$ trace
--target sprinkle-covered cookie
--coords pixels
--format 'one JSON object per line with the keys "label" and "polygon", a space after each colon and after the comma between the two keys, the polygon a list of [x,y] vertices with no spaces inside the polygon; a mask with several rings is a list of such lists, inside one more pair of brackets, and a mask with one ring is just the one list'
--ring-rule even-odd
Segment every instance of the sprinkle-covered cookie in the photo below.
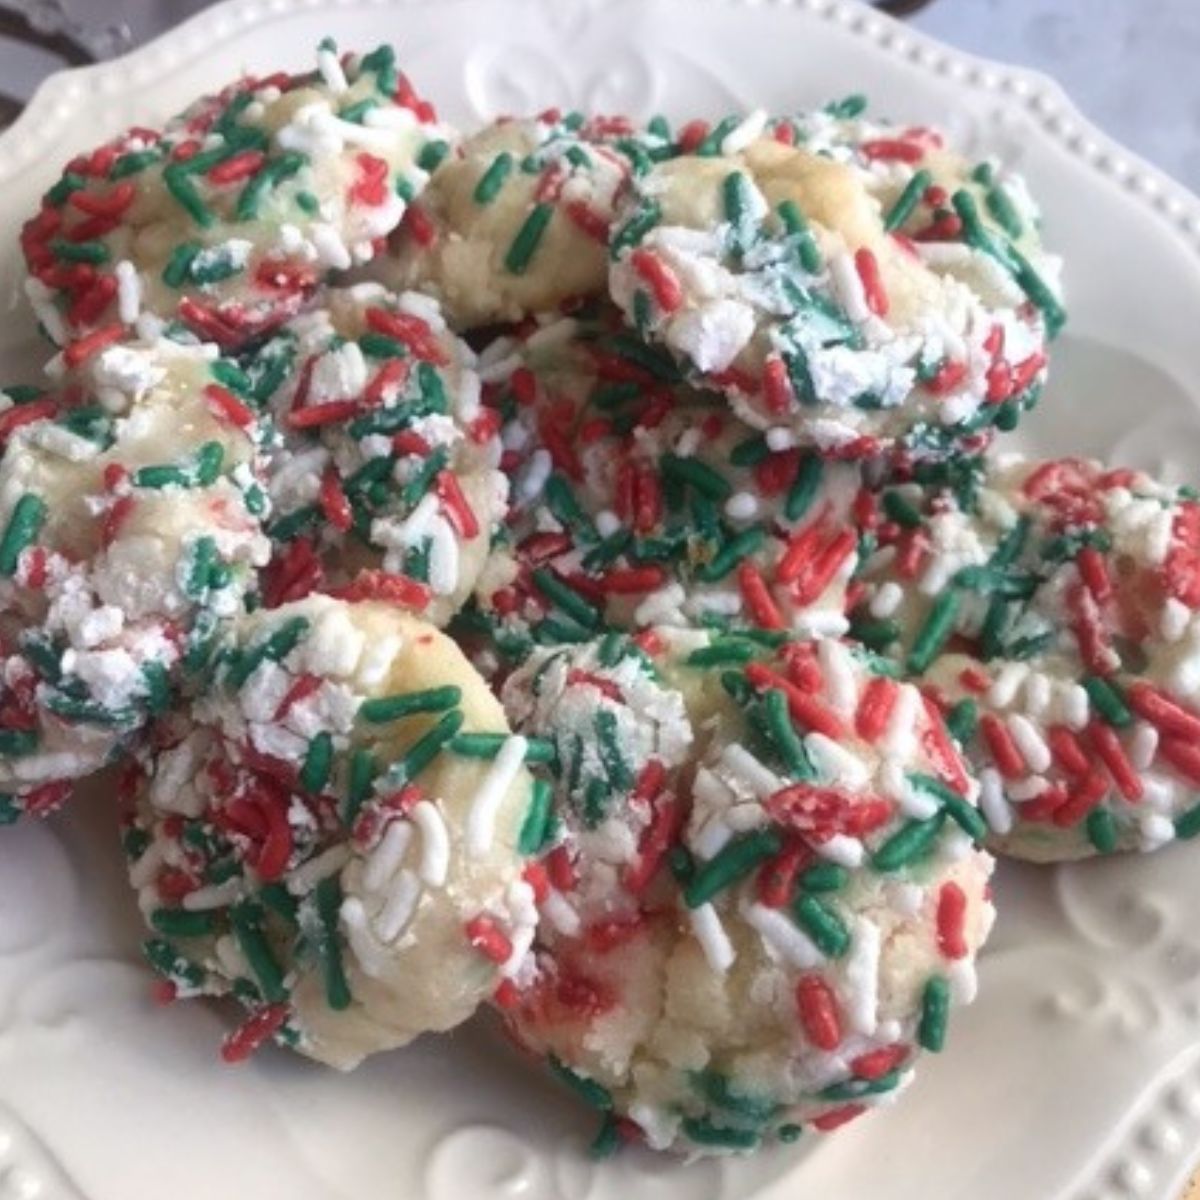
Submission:
{"label": "sprinkle-covered cookie", "polygon": [[1046,367],[1045,343],[1063,323],[1057,262],[1041,250],[1036,209],[1020,179],[989,163],[975,168],[948,150],[936,130],[894,128],[849,115],[845,106],[808,117],[770,123],[763,113],[721,123],[692,150],[639,176],[619,209],[610,242],[612,295],[637,331],[669,349],[693,379],[724,391],[742,418],[767,432],[775,449],[801,444],[838,458],[894,455],[933,458],[984,447],[998,428],[1010,428],[1039,395]]}
{"label": "sprinkle-covered cookie", "polygon": [[605,628],[632,630],[658,625],[735,626],[837,635],[845,632],[846,583],[859,561],[854,514],[864,473],[856,464],[823,463],[815,454],[797,449],[773,452],[763,434],[740,421],[720,396],[687,387],[664,356],[643,349],[612,324],[606,307],[589,316],[551,321],[489,347],[480,360],[488,404],[500,414],[513,487],[506,556],[493,562],[484,576],[474,616],[505,656],[519,660],[533,645],[585,640]]}
{"label": "sprinkle-covered cookie", "polygon": [[0,627],[3,631],[0,706],[0,820],[12,820],[22,810],[46,812],[65,798],[73,781],[100,768],[170,704],[179,686],[203,667],[216,633],[256,591],[258,570],[267,562],[270,546],[260,527],[269,503],[260,481],[257,423],[246,401],[229,388],[238,378],[233,365],[216,357],[215,348],[166,344],[127,348],[138,364],[138,387],[127,379],[94,395],[73,385],[61,394],[7,393],[0,399],[0,429],[5,440],[0,466]]}
{"label": "sprinkle-covered cookie", "polygon": [[1200,831],[1196,798],[1200,767],[1193,745],[1200,729],[1200,505],[1190,489],[1162,485],[1140,472],[1071,459],[1036,461],[1010,457],[954,470],[952,480],[897,487],[881,494],[878,551],[866,562],[864,598],[853,614],[853,630],[877,648],[894,650],[941,695],[980,775],[983,803],[998,850],[1036,860],[1066,859],[1123,849],[1150,849]]}
{"label": "sprinkle-covered cookie", "polygon": [[419,202],[410,207],[389,255],[378,260],[379,275],[394,287],[427,290],[441,299],[448,318],[459,328],[520,319],[528,314],[555,310],[566,301],[603,294],[607,279],[606,245],[615,208],[631,177],[674,151],[664,126],[643,131],[621,117],[585,117],[582,113],[548,110],[533,119],[500,119],[469,138],[445,158]]}
{"label": "sprinkle-covered cookie", "polygon": [[160,131],[138,127],[68,165],[20,236],[30,278],[26,289],[45,331],[71,357],[123,336],[144,314],[164,323],[178,322],[205,340],[234,349],[294,314],[330,272],[371,259],[448,148],[450,135],[396,67],[394,50],[384,45],[364,56],[340,54],[328,40],[318,48],[316,72],[243,79],[193,105]]}
{"label": "sprinkle-covered cookie", "polygon": [[535,785],[523,765],[542,745],[510,733],[499,703],[453,643],[431,626],[390,605],[314,597],[247,618],[221,652],[209,691],[161,734],[161,745],[127,776],[124,842],[141,907],[153,931],[145,956],[165,981],[167,998],[230,993],[248,1008],[247,1021],[224,1042],[224,1058],[237,1062],[270,1038],[344,1070],[368,1055],[459,1024],[525,961],[537,917],[532,886],[522,880],[527,824],[543,819],[546,785]]}
{"label": "sprinkle-covered cookie", "polygon": [[835,640],[766,645],[762,638],[664,630],[636,645],[616,634],[586,645],[542,650],[506,683],[502,699],[517,729],[554,745],[556,827],[548,831],[535,883],[543,921],[533,955],[497,997],[520,1041],[547,1058],[555,1074],[602,1114],[601,1151],[628,1137],[686,1153],[745,1152],[770,1139],[794,1140],[805,1126],[827,1131],[892,1098],[910,1079],[920,1050],[942,1050],[950,1008],[975,994],[974,956],[991,926],[990,857],[975,847],[985,828],[975,804],[976,792],[937,710],[911,684],[899,683],[862,652]]}
{"label": "sprinkle-covered cookie", "polygon": [[362,570],[370,570],[374,596],[400,603],[440,625],[456,611],[474,587],[506,510],[508,483],[499,469],[500,449],[495,414],[482,407],[472,351],[447,329],[436,303],[418,292],[393,295],[377,284],[325,292],[321,306],[294,320],[250,359],[246,368],[274,419],[279,441],[269,469],[273,515],[269,528],[276,552],[265,590],[270,603],[297,598],[318,586],[334,589],[352,584]]}

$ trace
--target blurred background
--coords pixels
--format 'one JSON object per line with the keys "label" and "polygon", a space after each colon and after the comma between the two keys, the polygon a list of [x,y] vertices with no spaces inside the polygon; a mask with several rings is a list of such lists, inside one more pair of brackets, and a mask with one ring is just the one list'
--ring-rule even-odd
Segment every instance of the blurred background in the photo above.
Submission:
{"label": "blurred background", "polygon": [[[964,50],[1046,71],[1064,84],[1080,107],[1104,129],[1193,188],[1200,189],[1200,0],[878,0],[877,6]],[[209,0],[0,0],[0,126],[11,121],[43,76],[65,65],[77,65],[113,56],[139,44],[206,7]]]}

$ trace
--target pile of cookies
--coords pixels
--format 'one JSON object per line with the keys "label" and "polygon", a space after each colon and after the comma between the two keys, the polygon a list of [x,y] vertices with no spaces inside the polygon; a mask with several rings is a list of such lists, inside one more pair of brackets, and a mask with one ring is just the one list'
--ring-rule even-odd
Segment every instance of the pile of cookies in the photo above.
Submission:
{"label": "pile of cookies", "polygon": [[667,124],[555,111],[498,121],[464,139],[414,90],[388,47],[349,55],[324,41],[313,72],[241,79],[156,129],[136,128],[68,164],[22,232],[29,300],[54,351],[40,384],[0,392],[0,822],[57,811],[79,780],[113,765],[122,839],[161,999],[227,995],[246,1010],[221,1050],[232,1063],[271,1040],[341,1069],[492,1007],[526,1048],[599,1113],[598,1154],[631,1140],[686,1153],[739,1152],[837,1126],[899,1095],[922,1052],[944,1049],[949,1012],[976,993],[975,957],[991,929],[993,852],[1044,862],[1162,845],[1200,833],[1200,497],[1128,469],[1079,460],[1027,461],[995,444],[1038,402],[1064,312],[1058,270],[1025,182],[998,162],[968,162],[933,129],[884,124],[856,96],[801,114]]}

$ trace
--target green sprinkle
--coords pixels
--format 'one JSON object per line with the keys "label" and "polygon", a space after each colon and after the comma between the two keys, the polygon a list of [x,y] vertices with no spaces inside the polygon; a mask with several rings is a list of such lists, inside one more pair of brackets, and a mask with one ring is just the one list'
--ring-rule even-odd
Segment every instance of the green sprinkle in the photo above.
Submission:
{"label": "green sprinkle", "polygon": [[530,263],[540,243],[554,212],[554,205],[547,203],[539,203],[533,208],[510,245],[504,260],[504,265],[509,272],[516,275],[524,274]]}
{"label": "green sprinkle", "polygon": [[[16,823],[21,817],[23,809],[15,796],[3,792],[0,796],[0,827],[7,827]],[[132,859],[139,856],[135,854],[129,854],[127,850],[127,856]]]}
{"label": "green sprinkle", "polygon": [[205,979],[205,971],[179,953],[173,945],[164,939],[150,939],[143,944],[143,954],[152,968],[159,974],[166,978],[183,983],[187,988],[198,989],[203,986]]}
{"label": "green sprinkle", "polygon": [[6,729],[0,729],[0,754],[13,758],[25,756],[35,751],[39,744],[39,737],[36,731],[30,730]]}
{"label": "green sprinkle", "polygon": [[[1191,808],[1180,814],[1174,821],[1176,836],[1181,839],[1186,840],[1195,837],[1200,831],[1200,804],[1196,804]],[[1094,810],[1092,815],[1095,815],[1105,810]]]}
{"label": "green sprinkle", "polygon": [[609,709],[600,709],[595,715],[595,725],[599,746],[599,755],[609,781],[614,788],[623,789],[631,787],[634,782],[634,776],[621,751],[616,714]]}
{"label": "green sprinkle", "polygon": [[873,1080],[853,1079],[824,1088],[819,1094],[821,1099],[834,1102],[842,1102],[853,1101],[867,1096],[883,1094],[894,1090],[899,1085],[902,1074],[897,1068]]}
{"label": "green sprinkle", "polygon": [[884,493],[882,497],[882,506],[887,516],[893,521],[905,528],[916,528],[923,524],[923,518],[919,510],[901,493],[893,490]]}
{"label": "green sprinkle", "polygon": [[722,153],[722,146],[726,137],[740,124],[741,118],[738,114],[730,114],[715,124],[695,149],[694,154],[699,157],[716,157]]}
{"label": "green sprinkle", "polygon": [[587,628],[596,628],[604,622],[600,610],[582,597],[568,584],[547,568],[537,568],[532,575],[532,581],[540,592],[566,615]]}
{"label": "green sprinkle", "polygon": [[912,820],[907,822],[872,855],[872,865],[881,872],[892,872],[903,868],[923,857],[930,851],[941,830],[945,817],[943,812],[925,820]]}
{"label": "green sprinkle", "polygon": [[793,912],[798,923],[822,953],[831,958],[840,958],[848,951],[851,940],[850,930],[835,909],[815,895],[802,892],[793,903]]}
{"label": "green sprinkle", "polygon": [[798,885],[801,890],[812,893],[827,893],[841,890],[849,880],[849,873],[847,869],[835,863],[826,861],[814,864],[802,872],[798,879]]}
{"label": "green sprinkle", "polygon": [[809,451],[801,457],[796,477],[787,495],[784,510],[787,519],[794,522],[800,520],[809,509],[820,487],[824,470],[823,464],[818,454]]}
{"label": "green sprinkle", "polygon": [[49,246],[56,258],[64,261],[97,265],[108,262],[110,255],[107,245],[99,241],[90,241],[74,243],[61,239],[55,239]]}
{"label": "green sprinkle", "polygon": [[196,224],[203,228],[210,228],[215,220],[214,214],[206,205],[192,179],[187,163],[172,163],[163,170],[163,180],[168,192]]}
{"label": "green sprinkle", "polygon": [[779,1127],[777,1134],[780,1141],[786,1144],[790,1144],[796,1142],[802,1136],[803,1130],[803,1126],[796,1124],[787,1124]]}
{"label": "green sprinkle", "polygon": [[714,640],[709,646],[699,648],[689,654],[685,661],[685,665],[696,667],[703,667],[727,665],[743,665],[756,657],[759,649],[749,641],[732,638]]}
{"label": "green sprinkle", "polygon": [[775,209],[788,236],[796,238],[796,247],[801,266],[809,274],[816,274],[822,269],[822,258],[819,248],[808,224],[799,207],[791,200],[785,200]]}
{"label": "green sprinkle", "polygon": [[623,637],[618,633],[614,631],[604,635],[600,642],[598,653],[600,665],[609,668],[617,666],[626,655],[626,647]]}
{"label": "green sprinkle", "polygon": [[610,241],[610,256],[614,259],[619,258],[622,252],[640,242],[662,220],[662,209],[656,201],[649,201],[641,206],[620,229],[615,232]]}
{"label": "green sprinkle", "polygon": [[801,782],[814,779],[817,773],[805,747],[803,740],[795,729],[784,693],[777,689],[770,689],[763,696],[762,701],[766,718],[767,733],[772,744],[788,772]]}
{"label": "green sprinkle", "polygon": [[919,773],[914,773],[907,776],[908,782],[917,790],[931,796],[939,801],[948,815],[977,843],[987,835],[987,824],[979,810],[970,805],[964,798],[936,777]]}
{"label": "green sprinkle", "polygon": [[512,154],[508,152],[501,152],[490,164],[479,180],[473,194],[475,203],[482,206],[490,205],[496,198],[504,184],[512,173],[514,162]]}
{"label": "green sprinkle", "polygon": [[862,620],[855,618],[851,622],[850,636],[876,652],[883,652],[900,638],[901,631],[898,622],[889,619],[875,620]]}
{"label": "green sprinkle", "polygon": [[454,709],[447,713],[410,748],[402,760],[388,772],[389,780],[399,785],[412,781],[424,771],[437,757],[458,732],[465,717],[460,709]]}
{"label": "green sprinkle", "polygon": [[614,1106],[613,1098],[610,1092],[601,1084],[572,1070],[555,1055],[549,1055],[548,1065],[552,1073],[574,1091],[591,1107],[607,1112],[612,1110]]}
{"label": "green sprinkle", "polygon": [[1008,236],[1016,241],[1024,234],[1024,224],[1012,200],[1002,186],[993,186],[986,194],[985,203],[990,213]]}
{"label": "green sprinkle", "polygon": [[201,597],[208,590],[213,569],[219,562],[218,549],[214,538],[208,535],[203,535],[196,540],[191,549],[191,558],[184,582],[184,590],[187,595],[193,598]]}
{"label": "green sprinkle", "polygon": [[923,169],[916,172],[897,199],[885,220],[885,232],[893,232],[901,227],[912,214],[932,181],[932,175],[930,171]]}
{"label": "green sprinkle", "polygon": [[235,689],[240,689],[264,661],[280,662],[295,648],[308,631],[311,622],[301,615],[290,619],[255,646],[249,647],[234,657],[228,668],[228,684]]}
{"label": "green sprinkle", "polygon": [[759,549],[766,538],[766,530],[760,526],[752,526],[727,541],[709,563],[697,570],[696,574],[699,579],[706,582],[715,582],[725,577],[735,569],[739,563]]}
{"label": "green sprinkle", "polygon": [[695,909],[752,872],[759,864],[779,853],[783,840],[776,831],[768,828],[753,831],[733,839],[724,846],[713,859],[702,865],[684,889],[683,896],[686,906]]}
{"label": "green sprinkle", "polygon": [[[462,757],[482,759],[493,759],[512,735],[505,733],[483,733],[460,733],[454,738],[449,747],[452,752]],[[557,755],[553,741],[546,738],[528,737],[525,762],[536,764],[552,764],[556,761]]]}
{"label": "green sprinkle", "polygon": [[285,515],[271,525],[269,531],[272,541],[288,542],[319,523],[322,511],[315,505],[307,505]]}
{"label": "green sprinkle", "polygon": [[316,216],[320,211],[320,202],[317,196],[306,190],[301,190],[295,194],[295,201],[298,207],[308,216]]}
{"label": "green sprinkle", "polygon": [[358,716],[365,721],[375,724],[385,724],[416,713],[438,713],[460,705],[462,698],[461,688],[451,685],[405,694],[376,698],[365,701],[359,707]]}
{"label": "green sprinkle", "polygon": [[716,501],[724,501],[732,494],[733,488],[727,480],[711,467],[693,458],[668,454],[663,456],[660,464],[663,475],[687,484],[702,494]]}
{"label": "green sprinkle", "polygon": [[261,926],[262,911],[257,906],[243,903],[232,907],[230,911],[230,920],[236,941],[252,972],[264,998],[270,1003],[278,1003],[287,998],[287,989],[284,980],[284,974],[274,957]]}
{"label": "green sprinkle", "polygon": [[751,467],[757,465],[767,459],[771,452],[765,436],[761,434],[757,434],[737,444],[730,453],[729,460],[732,465],[742,467]]}
{"label": "green sprinkle", "polygon": [[[1112,853],[1116,848],[1118,839],[1115,819],[1109,810],[1102,808],[1094,808],[1088,815],[1086,821],[1086,833],[1092,845],[1102,854]],[[1200,805],[1177,819],[1175,825],[1177,836],[1183,838],[1191,837],[1195,832],[1200,831]],[[1190,832],[1182,832],[1185,828]]]}
{"label": "green sprinkle", "polygon": [[945,1044],[950,1002],[950,988],[948,980],[944,977],[935,975],[929,979],[923,990],[921,1015],[918,1030],[918,1042],[926,1050],[936,1053],[941,1051]]}
{"label": "green sprinkle", "polygon": [[527,857],[538,853],[544,845],[551,824],[552,808],[552,790],[550,784],[543,779],[535,778],[532,783],[530,804],[520,830],[518,841],[518,852]]}
{"label": "green sprinkle", "polygon": [[606,779],[597,776],[588,780],[584,790],[583,815],[585,824],[588,829],[596,829],[607,816],[612,792]]}
{"label": "green sprinkle", "polygon": [[369,751],[360,747],[354,750],[350,760],[346,802],[343,811],[343,824],[348,828],[353,826],[362,807],[370,794],[376,773],[376,765]]}
{"label": "green sprinkle", "polygon": [[436,139],[427,143],[422,149],[417,159],[417,165],[421,170],[431,173],[437,169],[445,159],[451,149],[449,143],[441,139]]}
{"label": "green sprinkle", "polygon": [[751,1149],[758,1145],[761,1136],[753,1130],[719,1126],[704,1118],[685,1117],[681,1126],[683,1133],[692,1141],[700,1145],[724,1147],[732,1149]]}
{"label": "green sprinkle", "polygon": [[299,775],[299,783],[308,793],[317,794],[322,792],[329,780],[333,761],[333,745],[331,733],[323,731],[310,740]]}
{"label": "green sprinkle", "polygon": [[951,735],[959,744],[964,745],[973,737],[978,721],[978,707],[974,701],[968,698],[960,701],[951,708],[946,718],[946,726]]}
{"label": "green sprinkle", "polygon": [[695,877],[697,870],[694,858],[685,846],[676,844],[668,853],[667,858],[668,867],[677,883],[681,885],[686,885]]}
{"label": "green sprinkle", "polygon": [[25,493],[17,502],[13,509],[6,527],[0,538],[0,576],[9,577],[15,575],[22,552],[36,541],[48,513],[47,504],[34,493]]}
{"label": "green sprinkle", "polygon": [[352,996],[344,968],[340,936],[338,931],[339,915],[342,903],[342,893],[338,877],[331,875],[320,881],[315,888],[316,907],[321,927],[321,935],[319,939],[319,952],[321,957],[327,1005],[334,1011],[343,1011],[351,1006]]}
{"label": "green sprinkle", "polygon": [[289,151],[264,165],[246,184],[237,198],[234,211],[235,221],[246,221],[255,219],[267,194],[285,180],[296,175],[308,162],[307,156],[299,152]]}
{"label": "green sprinkle", "polygon": [[613,1157],[620,1147],[621,1143],[620,1125],[616,1118],[610,1114],[603,1117],[598,1131],[588,1148],[588,1156],[595,1161],[600,1161]]}
{"label": "green sprinkle", "polygon": [[1082,678],[1081,682],[1093,706],[1107,723],[1117,728],[1126,728],[1133,724],[1133,716],[1125,701],[1122,691],[1115,682],[1093,675],[1087,675]]}
{"label": "green sprinkle", "polygon": [[146,664],[142,670],[142,680],[145,692],[147,710],[153,715],[158,715],[165,711],[171,699],[172,690],[168,670],[163,662],[153,661]]}
{"label": "green sprinkle", "polygon": [[780,1106],[770,1099],[749,1095],[735,1088],[727,1076],[718,1071],[712,1069],[699,1072],[692,1076],[692,1082],[698,1092],[711,1104],[757,1123],[769,1121],[779,1110]]}
{"label": "green sprinkle", "polygon": [[378,102],[375,98],[369,97],[340,110],[338,115],[342,120],[356,124],[363,124],[367,113],[378,107]]}
{"label": "green sprinkle", "polygon": [[138,173],[160,160],[160,152],[156,150],[144,150],[123,155],[115,161],[108,175],[109,180],[116,181]]}
{"label": "green sprinkle", "polygon": [[868,105],[868,98],[863,93],[853,93],[840,100],[831,102],[825,106],[825,112],[834,118],[848,120],[860,116],[866,109]]}
{"label": "green sprinkle", "polygon": [[927,669],[951,635],[957,618],[960,604],[960,594],[953,590],[946,590],[935,602],[926,621],[916,636],[907,661],[907,669],[914,674],[921,674]]}
{"label": "green sprinkle", "polygon": [[217,925],[215,913],[210,911],[189,911],[185,909],[170,909],[160,908],[151,913],[150,924],[155,930],[168,936],[192,938],[205,936],[216,932]]}
{"label": "green sprinkle", "polygon": [[722,185],[722,194],[724,213],[731,227],[732,247],[736,253],[744,253],[753,239],[755,231],[750,225],[753,219],[751,183],[748,177],[742,171],[733,171],[726,176]]}

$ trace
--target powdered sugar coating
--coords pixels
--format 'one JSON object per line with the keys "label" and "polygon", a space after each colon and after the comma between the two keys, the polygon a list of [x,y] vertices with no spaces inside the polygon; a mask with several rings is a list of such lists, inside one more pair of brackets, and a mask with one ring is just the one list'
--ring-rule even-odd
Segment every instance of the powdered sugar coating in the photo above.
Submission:
{"label": "powdered sugar coating", "polygon": [[[233,993],[249,1010],[248,1024],[226,1043],[226,1057],[239,1057],[256,1029],[334,1067],[348,1069],[372,1053],[404,1044],[423,1032],[448,1029],[464,1021],[503,978],[519,969],[533,934],[530,896],[518,843],[531,798],[524,739],[510,736],[500,705],[454,645],[431,626],[389,605],[315,597],[245,618],[219,659],[212,686],[127,781],[126,848],[141,907],[156,935],[146,949],[151,963],[181,995]],[[487,757],[470,744],[482,734]]]}
{"label": "powdered sugar coating", "polygon": [[[854,648],[833,640],[771,648],[737,636],[662,629],[634,644],[616,635],[586,646],[542,650],[508,681],[502,696],[520,731],[553,739],[559,748],[558,813],[563,827],[543,859],[542,927],[534,958],[501,1001],[519,1039],[549,1058],[554,1071],[606,1116],[602,1143],[637,1136],[655,1148],[708,1154],[746,1151],[773,1137],[793,1138],[803,1123],[830,1130],[873,1104],[890,1101],[909,1080],[918,1048],[941,1049],[947,1007],[974,995],[973,957],[993,922],[987,884],[992,860],[972,844],[983,828],[974,804],[978,786],[965,774],[938,715],[912,686],[877,675]],[[780,704],[789,731],[778,741]],[[610,739],[598,726],[604,719],[619,733]]]}

